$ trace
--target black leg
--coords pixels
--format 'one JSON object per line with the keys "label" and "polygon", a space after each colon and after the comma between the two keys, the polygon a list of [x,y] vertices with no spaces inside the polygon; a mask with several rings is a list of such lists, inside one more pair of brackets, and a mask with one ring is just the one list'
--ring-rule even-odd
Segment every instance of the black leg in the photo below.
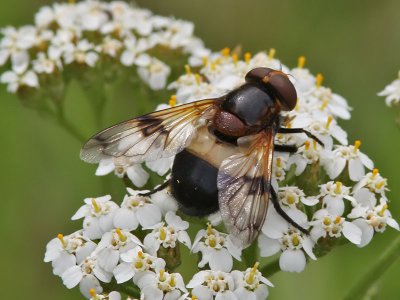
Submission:
{"label": "black leg", "polygon": [[271,200],[273,204],[275,209],[281,217],[285,219],[287,222],[293,226],[298,229],[305,234],[309,235],[309,231],[305,229],[298,224],[289,216],[286,213],[281,207],[276,193],[272,187],[271,185]]}
{"label": "black leg", "polygon": [[302,128],[285,128],[280,127],[277,131],[279,133],[285,134],[298,133],[303,133],[307,135],[308,137],[313,139],[317,142],[322,146],[324,146],[324,144],[314,135],[310,132]]}
{"label": "black leg", "polygon": [[294,145],[285,145],[275,144],[274,147],[274,151],[283,152],[296,153],[298,149],[298,147]]}
{"label": "black leg", "polygon": [[170,179],[166,180],[165,182],[158,186],[154,189],[153,190],[146,193],[141,193],[138,195],[143,196],[151,196],[151,195],[156,193],[160,191],[165,189],[166,188],[170,185]]}

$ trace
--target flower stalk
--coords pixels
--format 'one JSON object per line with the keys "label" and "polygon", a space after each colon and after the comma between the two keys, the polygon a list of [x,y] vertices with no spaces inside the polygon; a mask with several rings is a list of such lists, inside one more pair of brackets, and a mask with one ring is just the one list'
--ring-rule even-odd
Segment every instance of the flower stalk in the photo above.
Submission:
{"label": "flower stalk", "polygon": [[347,300],[364,300],[371,287],[377,284],[377,283],[384,274],[397,260],[400,256],[400,237],[397,237],[374,262],[372,266],[348,292],[344,299]]}

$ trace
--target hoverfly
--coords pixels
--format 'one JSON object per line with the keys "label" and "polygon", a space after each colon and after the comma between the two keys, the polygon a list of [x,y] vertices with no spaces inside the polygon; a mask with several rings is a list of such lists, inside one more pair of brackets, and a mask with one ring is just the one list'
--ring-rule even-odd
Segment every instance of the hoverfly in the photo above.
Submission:
{"label": "hoverfly", "polygon": [[276,193],[271,185],[271,170],[274,151],[296,152],[297,148],[292,145],[274,145],[274,137],[276,133],[304,133],[322,144],[315,136],[301,128],[283,128],[284,117],[279,112],[293,110],[296,105],[297,97],[295,88],[285,73],[268,68],[260,67],[249,71],[245,77],[245,83],[221,97],[196,101],[143,115],[110,127],[93,136],[84,146],[81,151],[81,157],[85,162],[96,163],[107,157],[127,157],[138,163],[175,156],[170,179],[147,195],[169,186],[183,213],[193,216],[205,216],[219,210],[229,232],[238,240],[243,248],[254,242],[265,221],[270,198],[276,210],[284,219],[303,232],[308,232],[290,218],[279,205]]}

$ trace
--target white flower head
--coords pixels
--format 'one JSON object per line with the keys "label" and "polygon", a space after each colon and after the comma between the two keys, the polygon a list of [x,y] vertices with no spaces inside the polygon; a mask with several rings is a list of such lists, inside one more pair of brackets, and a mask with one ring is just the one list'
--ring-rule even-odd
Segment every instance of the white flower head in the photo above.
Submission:
{"label": "white flower head", "polygon": [[317,141],[313,140],[306,140],[303,145],[299,147],[297,153],[290,156],[287,162],[287,168],[289,168],[293,165],[297,166],[296,167],[295,171],[296,177],[303,173],[307,166],[307,165],[314,164],[326,159],[327,155],[325,148],[317,143]]}
{"label": "white flower head", "polygon": [[235,284],[235,288],[234,293],[238,299],[246,299],[263,300],[267,298],[269,294],[267,286],[273,287],[273,284],[269,280],[262,276],[261,272],[258,269],[259,263],[256,263],[253,268],[249,268],[244,271],[239,271],[235,270],[230,273],[234,279]]}
{"label": "white flower head", "polygon": [[371,194],[375,194],[380,195],[385,198],[385,191],[387,191],[388,190],[387,185],[387,179],[382,177],[379,173],[379,170],[375,168],[370,172],[368,173],[354,186],[353,191],[355,193],[362,189],[367,189]]}
{"label": "white flower head", "polygon": [[[291,272],[301,272],[305,269],[306,261],[305,252],[311,259],[315,260],[316,258],[312,251],[314,243],[309,237],[282,219],[273,208],[269,208],[267,217],[258,240],[258,244],[260,249],[260,255],[264,257],[271,256],[278,252],[281,252],[279,263],[281,270]],[[296,209],[289,209],[285,211],[295,222],[304,228],[308,228],[307,215]]]}
{"label": "white flower head", "polygon": [[169,211],[165,216],[165,220],[166,224],[163,222],[150,227],[153,231],[147,234],[143,242],[147,251],[152,255],[156,256],[158,251],[161,246],[164,248],[175,248],[178,242],[182,243],[190,249],[191,245],[190,237],[186,231],[189,227],[189,223],[183,220],[173,212]]}
{"label": "white flower head", "polygon": [[151,255],[144,252],[140,246],[135,247],[135,248],[121,254],[121,263],[114,269],[113,273],[117,283],[122,283],[127,281],[141,274],[147,271],[158,271],[165,268],[165,261],[162,259]]}
{"label": "white flower head", "polygon": [[338,146],[333,152],[333,156],[334,156],[330,162],[325,163],[326,170],[331,179],[333,179],[340,175],[347,165],[350,179],[354,181],[360,181],[365,174],[365,167],[368,169],[373,169],[373,163],[370,158],[359,150],[361,143],[358,139],[354,145],[346,146]]}
{"label": "white flower head", "polygon": [[235,286],[233,278],[231,274],[220,271],[204,270],[196,273],[187,285],[187,287],[192,289],[192,295],[197,298],[194,299],[205,300],[222,299],[239,300],[234,293]]}
{"label": "white flower head", "polygon": [[207,230],[202,229],[198,232],[194,240],[192,250],[193,253],[202,252],[202,258],[198,265],[201,269],[207,264],[209,265],[211,270],[218,270],[228,272],[232,269],[233,263],[233,257],[240,261],[241,251],[233,242],[230,237],[226,234],[218,231],[212,227],[209,222]]}
{"label": "white flower head", "polygon": [[310,206],[314,205],[318,203],[318,199],[316,199],[312,197],[306,197],[304,192],[299,188],[296,186],[287,186],[285,187],[279,187],[278,194],[278,198],[280,201],[282,205],[294,208],[298,207],[300,203],[304,204],[305,205]]}
{"label": "white flower head", "polygon": [[112,201],[110,195],[100,197],[96,198],[88,198],[84,199],[85,205],[79,208],[77,212],[73,215],[71,219],[74,220],[84,218],[83,225],[83,234],[91,239],[96,239],[101,238],[104,233],[114,228],[113,222],[113,218],[118,208],[119,208],[117,204]]}
{"label": "white flower head", "polygon": [[161,218],[162,216],[160,208],[156,205],[152,203],[150,197],[145,196],[141,196],[140,193],[146,191],[135,191],[127,187],[128,194],[125,196],[120,208],[116,211],[113,222],[115,227],[123,229],[130,231],[134,230],[140,225],[144,228],[149,228],[149,227],[161,222]]}
{"label": "white flower head", "polygon": [[149,174],[144,170],[141,164],[135,163],[129,159],[124,157],[118,158],[105,158],[100,161],[97,169],[95,174],[98,176],[103,176],[108,174],[114,171],[114,174],[120,178],[127,176],[132,182],[135,186],[140,187],[144,186],[147,182],[149,178]]}
{"label": "white flower head", "polygon": [[314,214],[313,219],[310,223],[313,227],[310,233],[314,241],[318,241],[321,237],[324,238],[328,237],[333,238],[338,238],[342,236],[342,234],[351,242],[355,244],[360,244],[362,232],[357,226],[352,223],[347,221],[344,217],[330,213],[327,209],[321,209]]}
{"label": "white flower head", "polygon": [[273,158],[272,167],[272,178],[279,182],[285,179],[287,167],[287,162],[289,157],[288,153],[281,153],[277,152],[274,156]]}
{"label": "white flower head", "polygon": [[70,64],[74,62],[81,65],[86,65],[91,67],[95,66],[99,58],[98,54],[95,50],[95,46],[86,39],[83,39],[78,41],[76,45],[72,43],[66,44],[64,48],[64,60],[66,64]]}
{"label": "white flower head", "polygon": [[177,300],[181,297],[182,293],[187,292],[182,276],[178,273],[170,273],[162,269],[154,272],[147,272],[143,273],[136,278],[135,282],[140,289],[144,299],[152,299],[156,300],[171,299]]}
{"label": "white flower head", "polygon": [[378,93],[378,96],[382,96],[386,97],[385,100],[387,106],[391,106],[396,105],[400,103],[400,72],[399,70],[399,74],[397,79],[396,79],[388,85],[382,91]]}
{"label": "white flower head", "polygon": [[65,236],[61,234],[58,234],[57,238],[52,239],[46,246],[46,251],[44,261],[47,262],[52,262],[53,272],[56,275],[61,276],[64,271],[71,267],[81,263],[82,261],[94,251],[97,245],[89,239],[82,235],[82,231],[78,231],[69,235]]}
{"label": "white flower head", "polygon": [[356,201],[350,194],[350,187],[345,187],[342,183],[338,181],[334,182],[335,181],[330,181],[325,184],[320,185],[320,194],[318,197],[322,199],[323,207],[327,209],[330,213],[341,216],[344,212],[345,206],[344,200],[348,200],[354,205]]}
{"label": "white flower head", "polygon": [[109,272],[113,272],[118,263],[120,258],[120,254],[124,253],[131,249],[133,249],[138,246],[142,246],[141,242],[138,238],[128,231],[117,228],[117,229],[111,231],[106,233],[102,236],[101,240],[98,245],[96,251],[98,258],[98,262],[101,267],[105,270]]}
{"label": "white flower head", "polygon": [[365,200],[353,208],[352,212],[347,216],[350,218],[355,219],[352,223],[359,227],[362,233],[361,241],[358,245],[359,247],[363,247],[367,245],[372,239],[375,232],[383,233],[386,229],[387,225],[399,231],[400,230],[398,222],[392,218],[390,211],[388,209],[388,205],[385,199],[381,199],[380,204],[375,207],[370,201],[369,205]]}
{"label": "white flower head", "polygon": [[170,67],[163,62],[155,58],[152,58],[148,65],[144,66],[138,66],[138,73],[141,79],[145,82],[154,90],[158,90],[163,89],[166,85],[168,77],[170,73]]}
{"label": "white flower head", "polygon": [[3,83],[7,84],[7,88],[8,92],[12,93],[16,93],[19,89],[24,87],[35,88],[39,87],[39,80],[37,75],[34,71],[30,70],[21,70],[19,71],[7,71],[2,74],[0,78],[0,82]]}
{"label": "white flower head", "polygon": [[100,284],[99,280],[106,283],[110,282],[112,278],[112,273],[107,272],[98,265],[97,257],[95,255],[91,255],[83,260],[80,264],[69,268],[61,275],[64,285],[69,289],[73,288],[79,284],[80,290],[83,295],[87,298],[91,297],[90,293],[91,289],[94,289],[96,293],[101,293],[103,289]]}

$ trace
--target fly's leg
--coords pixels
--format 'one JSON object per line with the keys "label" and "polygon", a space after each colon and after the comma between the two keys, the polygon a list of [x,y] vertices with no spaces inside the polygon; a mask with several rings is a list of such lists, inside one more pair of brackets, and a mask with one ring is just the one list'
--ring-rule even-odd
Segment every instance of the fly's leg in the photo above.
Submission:
{"label": "fly's leg", "polygon": [[285,145],[275,144],[274,147],[274,151],[281,152],[296,153],[298,149],[298,147],[294,145]]}
{"label": "fly's leg", "polygon": [[303,133],[308,136],[308,137],[313,139],[317,142],[322,146],[324,146],[323,142],[310,132],[302,128],[285,128],[279,127],[281,128],[278,128],[277,132],[283,134]]}
{"label": "fly's leg", "polygon": [[141,193],[138,195],[143,196],[150,196],[156,193],[165,189],[170,185],[171,181],[172,180],[168,179],[160,185],[156,187],[151,191],[145,193]]}
{"label": "fly's leg", "polygon": [[279,203],[279,201],[276,193],[275,191],[271,186],[271,200],[277,213],[290,224],[305,234],[309,235],[309,231],[301,226],[297,223],[288,215],[286,213],[282,208]]}

